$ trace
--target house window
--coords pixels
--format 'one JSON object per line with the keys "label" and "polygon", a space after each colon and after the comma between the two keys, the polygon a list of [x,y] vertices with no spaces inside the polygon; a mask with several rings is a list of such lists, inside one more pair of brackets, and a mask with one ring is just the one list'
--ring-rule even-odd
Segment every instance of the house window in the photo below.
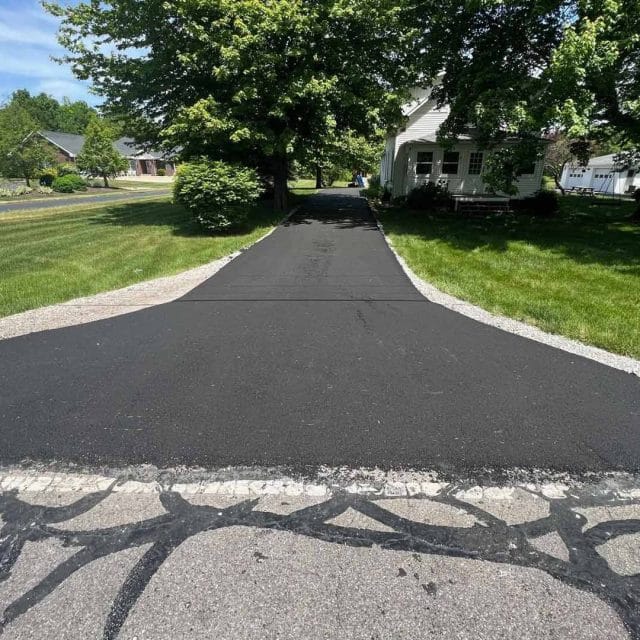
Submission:
{"label": "house window", "polygon": [[459,156],[459,152],[445,152],[443,158],[442,174],[454,175],[458,173]]}
{"label": "house window", "polygon": [[416,175],[429,175],[432,173],[433,159],[433,152],[417,152]]}
{"label": "house window", "polygon": [[482,170],[483,156],[483,152],[471,152],[469,161],[468,175],[480,175]]}
{"label": "house window", "polygon": [[635,173],[635,170],[631,169],[627,171],[627,177],[630,178],[634,177]]}

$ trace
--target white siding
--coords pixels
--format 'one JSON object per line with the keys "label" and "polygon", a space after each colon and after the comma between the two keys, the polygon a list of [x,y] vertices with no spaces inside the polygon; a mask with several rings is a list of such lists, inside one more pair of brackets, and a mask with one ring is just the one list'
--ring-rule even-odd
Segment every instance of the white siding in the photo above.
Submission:
{"label": "white siding", "polygon": [[441,109],[436,108],[436,101],[429,100],[417,109],[411,116],[407,124],[406,128],[397,134],[397,147],[409,141],[413,141],[424,139],[435,140],[438,130],[440,126],[448,116],[450,111],[448,106],[444,105]]}
{"label": "white siding", "polygon": [[591,164],[587,167],[566,165],[561,178],[561,184],[566,190],[575,187],[587,187],[603,193],[621,195],[629,192],[635,188],[640,188],[640,173],[634,172],[633,176],[628,176],[628,171],[614,172],[614,165],[610,164]]}
{"label": "white siding", "polygon": [[[406,195],[415,187],[427,182],[446,181],[447,188],[452,193],[457,194],[461,193],[474,195],[487,194],[487,189],[482,180],[481,175],[470,175],[468,171],[471,152],[480,151],[472,142],[463,142],[453,146],[451,150],[459,153],[458,173],[454,175],[444,174],[442,164],[445,151],[436,144],[407,143],[404,148],[407,154],[406,172],[406,180],[402,183],[394,180],[394,195]],[[526,197],[533,194],[540,189],[544,162],[540,160],[535,163],[535,170],[533,174],[521,176],[517,183],[518,191],[517,197]],[[416,175],[417,154],[421,151],[433,151],[433,169],[431,175]],[[484,151],[483,166],[490,152]],[[402,168],[398,158],[397,165]]]}
{"label": "white siding", "polygon": [[[381,167],[381,182],[391,186],[393,196],[406,195],[414,187],[427,181],[435,182],[441,179],[446,179],[449,190],[454,193],[483,194],[487,191],[479,175],[468,175],[469,156],[471,152],[479,149],[471,142],[460,142],[451,149],[460,153],[458,171],[455,176],[445,176],[442,172],[442,162],[444,150],[435,143],[439,128],[451,112],[447,105],[438,108],[434,100],[427,100],[410,114],[406,127],[388,139]],[[521,177],[518,182],[518,197],[525,197],[533,194],[541,188],[544,162],[541,160],[535,163],[535,173]],[[434,151],[434,169],[430,176],[416,176],[416,160],[418,151]]]}

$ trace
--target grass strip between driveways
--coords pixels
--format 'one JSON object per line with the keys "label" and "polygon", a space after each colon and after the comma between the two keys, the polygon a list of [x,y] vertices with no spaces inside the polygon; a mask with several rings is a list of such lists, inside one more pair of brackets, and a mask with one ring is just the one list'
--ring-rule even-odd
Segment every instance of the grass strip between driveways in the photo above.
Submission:
{"label": "grass strip between driveways", "polygon": [[[244,227],[232,233],[213,235],[203,230],[183,207],[173,204],[167,196],[122,203],[105,203],[0,214],[0,317],[35,308],[130,285],[142,281],[177,273],[225,256],[253,243],[278,223],[283,214],[273,211],[270,203],[261,203],[253,208]],[[293,204],[302,197],[294,188]]]}
{"label": "grass strip between driveways", "polygon": [[554,218],[538,218],[521,215],[493,215],[482,218],[467,218],[435,216],[393,208],[381,210],[380,217],[395,248],[419,276],[447,293],[471,302],[494,313],[511,317],[537,326],[546,331],[562,335],[624,355],[640,358],[640,226],[627,220],[635,205],[629,201],[618,202],[566,195],[561,201],[561,214]]}

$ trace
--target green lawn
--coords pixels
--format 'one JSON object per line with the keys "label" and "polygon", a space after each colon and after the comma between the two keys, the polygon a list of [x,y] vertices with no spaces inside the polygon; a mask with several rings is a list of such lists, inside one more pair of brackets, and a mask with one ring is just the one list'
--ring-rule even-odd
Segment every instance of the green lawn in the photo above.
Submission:
{"label": "green lawn", "polygon": [[625,355],[640,358],[640,225],[632,224],[627,220],[635,205],[629,201],[616,204],[608,200],[567,196],[561,200],[561,214],[555,219],[532,218],[524,215],[493,216],[473,219],[438,217],[391,208],[381,211],[382,222],[394,246],[418,275],[448,293],[476,304],[492,312],[512,317],[537,326],[547,331],[563,335]]}
{"label": "green lawn", "polygon": [[[179,272],[227,255],[254,242],[278,222],[282,215],[273,211],[268,203],[253,208],[246,226],[237,233],[214,236],[203,231],[183,208],[173,204],[165,197],[123,204],[76,205],[72,207],[0,214],[0,316],[125,286],[141,281]],[[293,205],[301,197],[293,195]]]}
{"label": "green lawn", "polygon": [[[163,190],[172,189],[174,183],[170,182],[147,182],[132,180],[119,179],[115,180],[110,180],[109,183],[110,188],[121,189],[141,190],[144,189],[158,189]],[[97,187],[101,186],[99,180],[95,180],[91,182]]]}

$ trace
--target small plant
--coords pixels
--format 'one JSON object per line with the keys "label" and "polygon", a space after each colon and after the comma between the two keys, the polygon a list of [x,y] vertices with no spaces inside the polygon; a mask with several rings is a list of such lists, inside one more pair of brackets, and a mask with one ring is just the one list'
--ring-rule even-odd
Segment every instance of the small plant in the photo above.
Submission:
{"label": "small plant", "polygon": [[225,162],[202,159],[198,161],[184,164],[178,170],[174,184],[174,200],[189,209],[203,226],[216,231],[231,229],[240,225],[246,220],[250,206],[256,202],[261,192],[259,177],[254,170]]}
{"label": "small plant", "polygon": [[25,185],[20,185],[12,186],[10,185],[6,187],[0,188],[0,197],[8,197],[12,198],[30,194],[34,190],[30,187]]}
{"label": "small plant", "polygon": [[76,165],[72,163],[63,163],[57,167],[57,173],[60,177],[68,175],[79,175],[79,171]]}
{"label": "small plant", "polygon": [[157,169],[156,175],[161,177],[166,176],[166,169],[162,168],[158,168],[160,169]]}
{"label": "small plant", "polygon": [[559,195],[554,191],[544,190],[540,190],[533,195],[520,200],[512,200],[510,204],[514,210],[534,216],[545,217],[550,217],[556,215],[559,210]]}
{"label": "small plant", "polygon": [[429,211],[444,211],[451,208],[453,202],[450,193],[442,186],[432,182],[428,182],[411,190],[407,198],[406,204],[411,209]]}
{"label": "small plant", "polygon": [[380,175],[373,175],[369,180],[368,187],[362,190],[361,189],[361,194],[368,198],[376,199],[380,199],[382,196],[384,191],[381,185]]}
{"label": "small plant", "polygon": [[52,187],[54,191],[62,193],[71,193],[75,191],[87,191],[87,186],[85,180],[77,174],[70,174],[56,178],[53,182]]}
{"label": "small plant", "polygon": [[43,186],[50,187],[55,179],[58,175],[57,169],[53,168],[46,168],[41,171],[39,177],[39,184]]}
{"label": "small plant", "polygon": [[45,195],[49,195],[49,194],[53,193],[53,188],[49,186],[43,185],[39,185],[37,189],[37,193]]}

